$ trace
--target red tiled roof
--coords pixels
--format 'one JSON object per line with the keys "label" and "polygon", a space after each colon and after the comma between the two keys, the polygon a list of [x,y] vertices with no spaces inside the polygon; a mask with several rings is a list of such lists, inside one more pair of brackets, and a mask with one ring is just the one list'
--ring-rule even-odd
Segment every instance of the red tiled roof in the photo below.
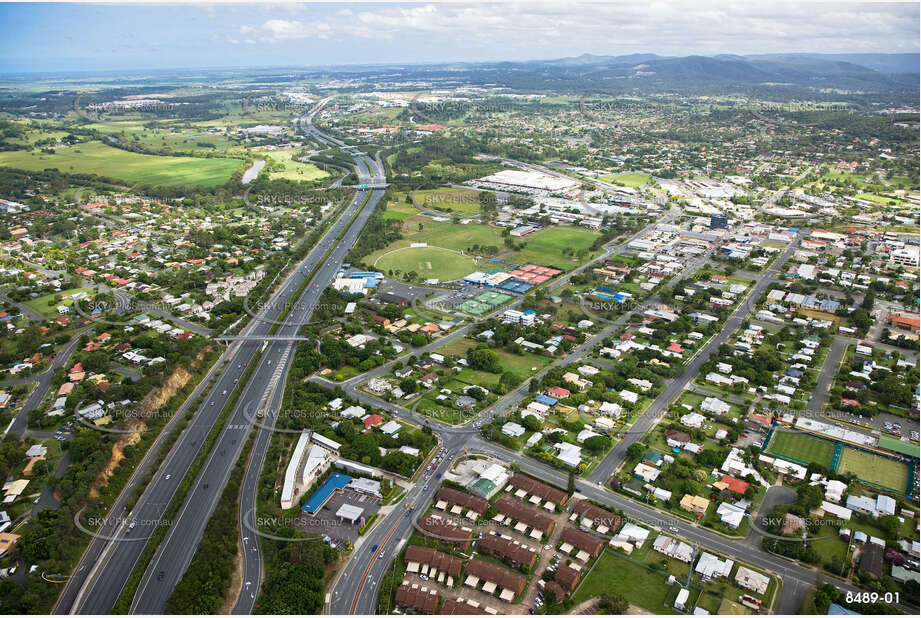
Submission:
{"label": "red tiled roof", "polygon": [[499,588],[512,590],[516,596],[524,590],[526,583],[526,578],[522,575],[496,565],[484,562],[475,558],[468,562],[465,572],[468,575],[472,575],[480,579],[496,584]]}
{"label": "red tiled roof", "polygon": [[405,558],[405,562],[414,562],[431,567],[446,573],[455,578],[459,577],[461,573],[462,564],[461,560],[450,555],[431,548],[419,546],[409,546],[406,551]]}
{"label": "red tiled roof", "polygon": [[[576,548],[580,550],[585,551],[593,557],[597,555],[603,548],[604,544],[598,537],[571,527],[566,527],[561,534],[561,541],[568,543]],[[611,516],[616,518],[619,526],[620,518],[610,513]]]}
{"label": "red tiled roof", "polygon": [[504,496],[494,504],[499,513],[510,517],[517,522],[521,522],[545,534],[549,534],[553,530],[554,524],[554,520],[550,517],[533,508],[526,506],[523,502]]}
{"label": "red tiled roof", "polygon": [[736,493],[740,494],[744,494],[749,487],[749,483],[735,478],[728,475],[723,475],[721,480],[728,485],[728,489]]}
{"label": "red tiled roof", "polygon": [[439,599],[438,595],[428,591],[423,592],[418,588],[412,588],[410,585],[404,584],[397,589],[395,600],[396,605],[404,607],[408,607],[425,614],[434,614],[437,608]]}
{"label": "red tiled roof", "polygon": [[482,515],[488,507],[488,501],[480,497],[461,491],[445,487],[441,487],[436,494],[436,501],[442,500],[446,502],[450,505],[458,505]]}
{"label": "red tiled roof", "polygon": [[541,482],[519,473],[515,473],[509,481],[509,485],[517,489],[524,489],[528,494],[537,495],[544,501],[550,501],[556,504],[565,504],[568,498],[568,494],[561,490]]}
{"label": "red tiled roof", "polygon": [[480,541],[479,546],[481,550],[485,550],[500,558],[506,558],[516,565],[523,565],[529,568],[533,566],[537,558],[537,553],[524,545],[518,544],[509,539],[493,535],[487,535]]}

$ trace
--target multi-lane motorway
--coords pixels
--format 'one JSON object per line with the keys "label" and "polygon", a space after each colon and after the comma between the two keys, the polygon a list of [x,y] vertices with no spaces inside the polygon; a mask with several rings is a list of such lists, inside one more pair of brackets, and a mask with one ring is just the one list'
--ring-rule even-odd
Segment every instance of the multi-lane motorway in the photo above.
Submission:
{"label": "multi-lane motorway", "polygon": [[[383,189],[359,190],[353,200],[242,333],[257,339],[233,343],[225,353],[226,363],[220,368],[216,382],[130,512],[120,511],[119,502],[88,548],[56,606],[57,613],[108,613],[113,607],[149,539],[161,525],[170,528],[143,577],[132,604],[132,613],[162,613],[169,595],[190,562],[209,517],[250,432],[260,405],[267,411],[277,410],[281,387],[293,356],[293,343],[281,341],[268,342],[243,390],[174,521],[164,521],[166,509],[233,393],[241,376],[263,343],[258,338],[269,334],[284,308],[290,305],[291,311],[277,330],[277,334],[291,336],[308,320],[314,306],[383,195]],[[362,156],[355,166],[361,183],[372,183],[384,177],[378,161]],[[310,274],[314,274],[298,299],[295,294]]]}

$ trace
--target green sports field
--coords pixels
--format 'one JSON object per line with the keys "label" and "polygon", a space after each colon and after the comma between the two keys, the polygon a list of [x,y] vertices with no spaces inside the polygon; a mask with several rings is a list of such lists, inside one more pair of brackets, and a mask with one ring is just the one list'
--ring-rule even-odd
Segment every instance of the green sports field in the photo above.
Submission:
{"label": "green sports field", "polygon": [[374,268],[386,272],[391,270],[405,273],[415,271],[423,279],[438,279],[442,281],[450,281],[462,278],[476,270],[474,260],[467,256],[461,255],[453,251],[437,247],[409,247],[395,250],[380,256],[373,264]]}
{"label": "green sports field", "polygon": [[614,175],[608,175],[599,177],[599,180],[612,184],[634,188],[637,188],[651,181],[650,177],[645,174],[639,173],[621,173]]}
{"label": "green sports field", "polygon": [[785,431],[775,430],[767,449],[766,453],[770,455],[776,455],[787,458],[793,461],[806,464],[816,463],[830,468],[835,450],[834,443],[808,434],[794,431]]}
{"label": "green sports field", "polygon": [[479,193],[474,190],[454,188],[445,188],[418,190],[413,195],[414,203],[418,208],[424,210],[449,211],[464,214],[476,214],[480,212]]}
{"label": "green sports field", "polygon": [[[528,244],[511,259],[521,263],[534,263],[546,266],[552,266],[566,270],[570,270],[580,264],[588,258],[596,255],[599,251],[589,252],[592,245],[598,237],[598,233],[585,228],[569,226],[552,226],[522,239]],[[580,258],[562,253],[567,249],[577,252],[584,249],[587,253],[584,257]]]}
{"label": "green sports field", "polygon": [[908,469],[905,464],[861,450],[849,448],[844,448],[837,472],[842,473],[850,472],[854,474],[861,480],[871,484],[884,487],[904,494],[908,480]]}
{"label": "green sports field", "polygon": [[204,158],[161,156],[134,153],[105,145],[100,142],[88,142],[72,146],[56,147],[54,154],[46,154],[39,151],[12,151],[0,152],[0,166],[35,171],[53,168],[63,173],[94,174],[132,184],[139,183],[158,185],[209,186],[224,184],[244,163],[241,159],[221,158]]}

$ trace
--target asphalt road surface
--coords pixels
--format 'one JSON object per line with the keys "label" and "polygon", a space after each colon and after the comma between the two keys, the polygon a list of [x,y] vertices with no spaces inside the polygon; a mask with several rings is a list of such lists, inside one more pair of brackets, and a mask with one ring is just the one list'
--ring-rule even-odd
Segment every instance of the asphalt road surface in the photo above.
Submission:
{"label": "asphalt road surface", "polygon": [[[155,555],[136,593],[131,611],[141,613],[161,613],[172,590],[191,560],[209,516],[250,431],[255,410],[272,383],[281,383],[294,352],[291,342],[270,342],[253,373],[174,521],[164,522],[164,512],[230,397],[244,368],[254,357],[262,344],[258,340],[240,342],[229,347],[229,360],[206,399],[167,456],[131,512],[112,517],[94,539],[85,561],[81,561],[56,610],[60,612],[103,614],[111,610],[138,561],[148,538],[154,534],[158,526],[171,524],[169,533]],[[292,296],[315,266],[319,268],[278,334],[293,335],[308,316],[323,290],[333,278],[347,251],[351,247],[384,192],[376,189],[362,208],[369,191],[360,191],[319,243],[296,268],[262,311],[244,330],[243,335],[265,336],[285,305],[295,300]],[[331,249],[333,253],[325,260],[325,253]],[[280,360],[283,369],[276,373]]]}
{"label": "asphalt road surface", "polygon": [[[271,433],[268,429],[260,429],[246,469],[241,492],[238,525],[243,545],[242,579],[243,585],[232,610],[232,614],[251,614],[258,596],[263,573],[262,566],[261,550],[258,538],[252,530],[259,529],[255,521],[257,505],[258,482],[261,475],[266,452],[270,443]],[[361,221],[357,221],[353,226],[355,232],[352,241],[345,239],[337,245],[336,254],[329,260],[340,266],[347,252],[354,244],[354,240],[363,228],[367,217]],[[356,159],[362,163],[365,169],[374,169],[374,183],[385,183],[384,169],[378,156],[375,160],[363,156]],[[272,427],[276,419],[271,413],[278,410],[284,387],[278,389],[277,403],[269,408],[270,415],[261,422],[265,426]],[[366,207],[368,216],[383,195],[383,191],[374,191]],[[303,131],[321,135],[332,140],[311,126],[309,118],[301,118],[300,125]],[[359,183],[370,182],[366,172],[359,171]],[[325,283],[317,289],[321,292],[326,287]]]}
{"label": "asphalt road surface", "polygon": [[[280,407],[285,379],[294,357],[294,344],[290,342],[271,342],[256,372],[246,386],[244,393],[194,485],[184,505],[150,565],[138,589],[131,611],[142,614],[162,613],[173,589],[192,560],[207,521],[214,509],[252,426],[254,411],[265,409],[270,424]],[[301,312],[292,313],[293,326],[282,326],[277,335],[295,335],[300,325],[308,320],[322,292],[332,281],[383,193],[376,190],[340,242],[336,243],[329,258],[324,262],[299,301]],[[261,569],[251,550],[245,554],[247,558],[243,574],[247,581],[258,581]],[[255,460],[261,461],[269,442],[268,431],[262,429]],[[255,486],[259,473],[252,465],[253,475],[246,475],[250,485]],[[360,206],[367,192],[358,192],[353,205]],[[256,403],[266,396],[272,399],[264,407]],[[249,498],[254,497],[254,490],[246,493]]]}

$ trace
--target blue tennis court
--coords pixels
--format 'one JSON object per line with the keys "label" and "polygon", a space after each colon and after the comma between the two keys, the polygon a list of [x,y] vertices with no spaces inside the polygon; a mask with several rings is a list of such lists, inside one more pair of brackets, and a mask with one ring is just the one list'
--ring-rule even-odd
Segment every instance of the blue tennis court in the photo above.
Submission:
{"label": "blue tennis court", "polygon": [[504,290],[523,294],[535,286],[531,284],[526,283],[516,280],[509,280],[497,287]]}

